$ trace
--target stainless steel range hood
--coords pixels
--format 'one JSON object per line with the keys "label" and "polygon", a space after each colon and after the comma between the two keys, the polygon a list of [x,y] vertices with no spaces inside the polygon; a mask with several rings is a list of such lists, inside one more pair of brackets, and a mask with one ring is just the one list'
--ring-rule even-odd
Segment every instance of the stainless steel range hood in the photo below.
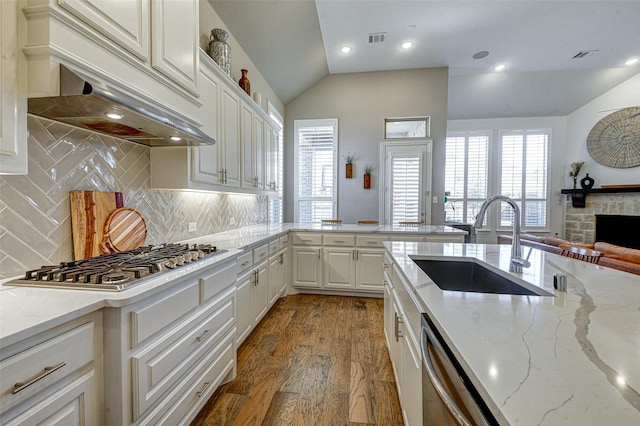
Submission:
{"label": "stainless steel range hood", "polygon": [[90,82],[80,77],[67,68],[61,65],[60,76],[60,96],[35,98],[28,98],[28,112],[36,115],[149,146],[193,146],[214,144],[215,140],[194,127],[175,117],[171,117],[151,105],[145,104],[134,98],[98,82]]}

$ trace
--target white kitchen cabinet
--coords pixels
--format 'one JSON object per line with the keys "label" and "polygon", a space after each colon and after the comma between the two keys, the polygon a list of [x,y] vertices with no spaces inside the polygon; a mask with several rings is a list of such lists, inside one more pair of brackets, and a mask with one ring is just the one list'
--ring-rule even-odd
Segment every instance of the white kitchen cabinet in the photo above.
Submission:
{"label": "white kitchen cabinet", "polygon": [[268,297],[268,265],[267,261],[263,261],[259,265],[255,266],[255,273],[253,281],[252,302],[251,306],[254,319],[254,324],[257,324],[264,316],[270,307]]}
{"label": "white kitchen cabinet", "polygon": [[144,62],[149,62],[151,17],[149,13],[150,9],[150,0],[132,0],[120,2],[113,2],[98,0],[58,0],[58,4],[64,9],[83,21],[107,38],[113,43],[138,58]]}
{"label": "white kitchen cabinet", "polygon": [[255,275],[253,269],[240,274],[237,279],[237,284],[236,293],[238,309],[236,340],[236,346],[239,347],[253,329],[255,324],[252,309],[249,309],[252,305],[253,280]]}
{"label": "white kitchen cabinet", "polygon": [[264,119],[254,112],[253,106],[242,101],[241,110],[241,166],[241,186],[247,188],[264,189],[264,158],[263,135]]}
{"label": "white kitchen cabinet", "polygon": [[27,174],[28,169],[26,97],[26,63],[21,50],[23,31],[18,25],[20,11],[18,1],[0,1],[0,88],[2,95],[0,101],[0,174]]}
{"label": "white kitchen cabinet", "polygon": [[323,266],[324,266],[323,275],[324,280],[323,287],[337,289],[355,289],[355,248],[324,247],[323,250],[324,257]]}
{"label": "white kitchen cabinet", "polygon": [[322,247],[297,246],[293,246],[292,251],[292,286],[296,287],[313,288],[317,289],[322,288],[322,268],[323,264],[322,259]]}
{"label": "white kitchen cabinet", "polygon": [[39,334],[28,341],[23,342],[1,349],[0,374],[0,423],[8,425],[35,425],[50,422],[47,424],[102,424],[103,397],[102,392],[102,312],[95,312]]}
{"label": "white kitchen cabinet", "polygon": [[286,286],[285,275],[285,250],[281,250],[269,258],[268,279],[268,293],[269,305],[273,305],[282,293],[282,289]]}
{"label": "white kitchen cabinet", "polygon": [[235,344],[237,309],[235,280],[237,268],[236,258],[229,258],[176,279],[170,288],[121,308],[104,308],[105,334],[105,367],[110,373],[105,379],[105,417],[105,424],[188,424],[219,385],[235,376],[236,348]]}
{"label": "white kitchen cabinet", "polygon": [[264,123],[265,128],[264,130],[265,144],[265,190],[273,192],[278,192],[280,189],[279,175],[278,171],[279,157],[278,143],[279,145],[278,134],[272,125],[266,122]]}
{"label": "white kitchen cabinet", "polygon": [[356,254],[355,289],[379,292],[383,289],[382,279],[383,273],[384,249],[363,248],[357,247]]}
{"label": "white kitchen cabinet", "polygon": [[384,263],[384,319],[385,335],[394,372],[399,399],[405,424],[409,425],[422,424],[422,366],[418,340],[420,323],[420,314],[408,291],[393,268],[389,257],[385,256]]}
{"label": "white kitchen cabinet", "polygon": [[193,94],[198,95],[197,85],[199,58],[198,52],[199,48],[199,0],[151,0],[151,21],[152,35],[151,63],[152,67]]}
{"label": "white kitchen cabinet", "polygon": [[240,133],[240,100],[237,94],[227,85],[223,85],[221,96],[221,134],[220,136],[223,141],[221,158],[223,159],[223,184],[233,187],[240,187]]}

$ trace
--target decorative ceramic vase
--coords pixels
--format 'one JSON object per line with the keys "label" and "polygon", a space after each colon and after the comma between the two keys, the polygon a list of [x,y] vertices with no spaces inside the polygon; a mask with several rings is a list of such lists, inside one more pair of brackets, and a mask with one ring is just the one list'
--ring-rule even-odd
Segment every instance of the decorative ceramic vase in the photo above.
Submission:
{"label": "decorative ceramic vase", "polygon": [[247,72],[249,72],[245,69],[241,69],[242,75],[241,79],[239,81],[239,86],[250,96],[251,96],[250,83],[249,79],[247,77]]}
{"label": "decorative ceramic vase", "polygon": [[221,68],[230,76],[231,70],[231,50],[226,41],[228,37],[228,33],[221,29],[217,28],[212,30],[211,31],[210,40],[209,42],[208,53]]}
{"label": "decorative ceramic vase", "polygon": [[370,189],[371,185],[371,176],[369,173],[365,173],[364,176],[364,189]]}
{"label": "decorative ceramic vase", "polygon": [[595,182],[593,178],[590,177],[588,172],[584,178],[580,180],[580,184],[583,189],[590,189],[593,187],[594,183]]}
{"label": "decorative ceramic vase", "polygon": [[346,163],[346,178],[351,179],[353,176],[353,167],[352,163]]}

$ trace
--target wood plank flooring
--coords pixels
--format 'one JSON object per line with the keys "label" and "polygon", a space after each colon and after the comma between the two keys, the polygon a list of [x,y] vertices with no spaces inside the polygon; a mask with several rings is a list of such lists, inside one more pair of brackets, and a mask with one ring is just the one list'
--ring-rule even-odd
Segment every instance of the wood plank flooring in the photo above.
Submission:
{"label": "wood plank flooring", "polygon": [[383,318],[383,300],[371,298],[310,295],[292,295],[279,300],[238,349],[238,373],[236,379],[220,387],[193,421],[191,426],[212,425],[303,425],[352,426],[368,424],[389,426],[402,425],[402,417],[391,364],[384,339]]}

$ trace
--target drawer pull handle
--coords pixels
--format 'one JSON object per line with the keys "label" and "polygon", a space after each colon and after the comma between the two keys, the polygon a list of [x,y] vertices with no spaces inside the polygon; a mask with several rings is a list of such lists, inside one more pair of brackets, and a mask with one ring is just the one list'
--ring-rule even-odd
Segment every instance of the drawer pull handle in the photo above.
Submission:
{"label": "drawer pull handle", "polygon": [[196,341],[199,342],[201,342],[210,331],[209,329],[206,329],[200,336],[196,337]]}
{"label": "drawer pull handle", "polygon": [[21,382],[15,383],[14,388],[11,394],[16,394],[21,391],[33,384],[44,378],[67,365],[64,361],[59,364],[55,366],[49,367],[44,367],[43,371],[27,381],[28,382]]}
{"label": "drawer pull handle", "polygon": [[249,263],[249,261],[244,261],[246,262],[241,263],[241,267],[247,266]]}
{"label": "drawer pull handle", "polygon": [[334,240],[335,243],[343,243],[346,241],[342,240]]}
{"label": "drawer pull handle", "polygon": [[205,382],[203,385],[203,386],[200,391],[196,392],[196,397],[199,398],[203,395],[211,384],[211,382]]}

